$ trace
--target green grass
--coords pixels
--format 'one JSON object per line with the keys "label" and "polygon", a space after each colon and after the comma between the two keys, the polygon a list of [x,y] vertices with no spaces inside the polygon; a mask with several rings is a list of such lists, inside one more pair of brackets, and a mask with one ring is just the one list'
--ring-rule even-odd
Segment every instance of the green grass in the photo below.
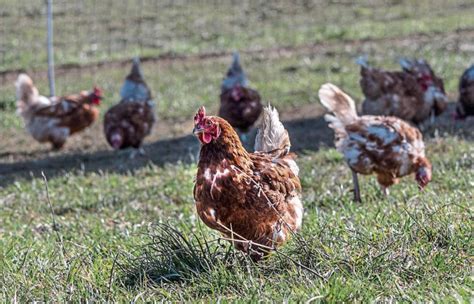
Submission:
{"label": "green grass", "polygon": [[[416,301],[469,301],[474,287],[471,275],[473,244],[472,240],[473,160],[474,149],[471,143],[456,137],[429,141],[427,153],[433,161],[434,171],[433,181],[424,192],[419,192],[411,177],[393,188],[389,199],[383,198],[373,177],[362,178],[364,204],[353,204],[349,171],[338,153],[331,149],[308,153],[299,159],[304,195],[305,217],[300,237],[257,266],[231,250],[224,241],[216,242],[218,235],[203,225],[194,212],[192,190],[195,166],[179,164],[160,167],[150,166],[128,176],[112,173],[90,174],[74,172],[49,180],[50,197],[55,211],[54,220],[48,204],[42,179],[20,180],[0,190],[0,258],[2,302],[16,298],[19,302],[40,301],[78,301],[83,299],[130,301],[135,298],[145,301],[164,299],[171,301],[210,300],[222,299],[244,301],[262,299],[301,301],[314,297],[324,302],[393,300]],[[158,223],[169,223],[176,232]]]}
{"label": "green grass", "polygon": [[[463,0],[437,1],[388,1],[378,4],[368,1],[360,1],[349,4],[336,2],[308,1],[262,3],[258,1],[242,1],[237,5],[232,1],[186,1],[177,3],[158,1],[129,0],[120,2],[86,0],[74,4],[63,2],[55,3],[55,30],[56,59],[58,64],[82,64],[128,58],[133,55],[155,56],[165,54],[180,54],[203,53],[233,49],[255,49],[279,46],[298,46],[319,42],[333,41],[343,39],[359,39],[402,36],[409,34],[438,34],[472,27],[473,11],[470,2]],[[0,18],[0,30],[4,38],[2,48],[6,50],[0,58],[0,71],[12,69],[45,69],[46,64],[44,3],[40,2],[2,0],[4,16]]]}
{"label": "green grass", "polygon": [[[384,199],[374,177],[361,177],[363,204],[352,203],[351,175],[340,154],[328,146],[299,154],[305,212],[302,232],[278,252],[259,264],[252,263],[205,226],[195,213],[192,191],[196,169],[195,164],[175,163],[158,166],[151,163],[133,172],[91,171],[86,160],[96,157],[95,152],[106,147],[99,122],[91,129],[69,141],[65,151],[46,155],[22,128],[22,120],[16,116],[13,82],[0,82],[0,171],[11,162],[51,157],[80,152],[77,160],[86,162],[87,171],[54,172],[48,183],[53,213],[48,202],[44,180],[36,177],[25,178],[11,174],[0,187],[0,302],[154,301],[266,301],[367,302],[471,302],[474,295],[473,268],[474,148],[469,123],[439,127],[434,136],[427,136],[427,154],[433,164],[433,181],[423,192],[419,192],[412,176],[391,188],[391,196]],[[394,69],[400,56],[425,57],[443,79],[451,99],[456,99],[459,76],[472,60],[472,5],[466,1],[386,1],[382,4],[369,1],[348,4],[341,2],[302,1],[290,6],[285,0],[270,3],[244,2],[238,9],[225,2],[212,9],[209,2],[169,4],[159,1],[144,1],[144,11],[133,10],[138,0],[128,0],[128,19],[121,15],[123,8],[115,2],[87,0],[73,4],[58,3],[56,23],[56,63],[89,63],[128,58],[134,55],[193,54],[219,51],[268,49],[262,52],[242,53],[243,63],[253,87],[286,118],[297,119],[320,111],[316,90],[328,80],[338,84],[358,100],[362,97],[358,83],[360,69],[353,60],[365,53],[374,65]],[[156,96],[158,124],[168,130],[186,128],[196,109],[203,103],[211,114],[217,112],[219,85],[231,58],[219,57],[200,60],[162,60],[143,64],[144,73]],[[0,71],[12,69],[45,70],[42,4],[4,0],[0,6],[0,49],[8,49],[0,61]],[[118,101],[118,91],[129,68],[105,65],[96,68],[57,73],[57,94],[74,93],[97,84],[103,88],[106,96],[101,111]],[[47,78],[34,77],[41,92],[47,93]],[[134,40],[140,20],[142,24],[141,42]],[[291,51],[268,51],[290,45]],[[326,132],[309,127],[308,132]],[[84,40],[98,43],[78,43]],[[124,152],[116,157],[123,160]]]}
{"label": "green grass", "polygon": [[[472,54],[468,51],[451,52],[452,45],[458,45],[464,33],[452,33],[445,36],[437,36],[420,40],[409,40],[408,48],[405,43],[398,45],[396,41],[364,44],[363,49],[356,47],[345,48],[343,43],[336,43],[332,45],[292,52],[290,56],[269,56],[265,53],[242,55],[243,64],[253,87],[260,91],[265,101],[281,109],[289,109],[317,103],[317,90],[321,84],[330,81],[337,83],[359,100],[362,96],[358,83],[359,77],[359,66],[355,64],[355,58],[366,53],[373,64],[382,67],[399,69],[396,62],[401,56],[425,58],[433,67],[437,74],[444,79],[447,91],[455,98],[457,92],[459,77],[467,66]],[[143,64],[145,77],[156,97],[158,117],[163,120],[180,121],[189,119],[200,105],[204,105],[212,112],[216,113],[220,82],[224,76],[232,58],[223,58],[193,61],[151,62]],[[107,108],[119,100],[118,92],[125,76],[129,71],[129,65],[122,68],[111,68],[103,67],[96,70],[59,74],[56,81],[57,95],[68,94],[91,88],[94,83],[105,90],[105,99],[101,107],[103,115]],[[5,110],[0,110],[0,127],[17,131],[22,125],[22,120],[14,113],[15,97],[13,83],[0,84],[0,104]],[[47,95],[48,87],[46,78],[35,79],[41,92]],[[391,48],[386,52],[387,43]]]}

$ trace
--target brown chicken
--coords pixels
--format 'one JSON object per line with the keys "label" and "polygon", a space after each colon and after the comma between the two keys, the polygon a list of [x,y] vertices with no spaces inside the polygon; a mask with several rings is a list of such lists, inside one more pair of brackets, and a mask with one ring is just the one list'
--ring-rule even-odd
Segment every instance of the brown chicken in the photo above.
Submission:
{"label": "brown chicken", "polygon": [[248,87],[247,78],[241,66],[238,52],[233,54],[233,62],[227,73],[226,78],[222,81],[220,99],[221,103],[219,112],[219,116],[226,120],[235,128],[242,132],[242,136],[243,140],[246,140],[246,134],[260,116],[263,108],[261,102],[261,98],[258,92]]}
{"label": "brown chicken", "polygon": [[462,76],[460,80],[459,87],[459,103],[457,107],[457,114],[459,118],[464,118],[467,116],[474,116],[474,65],[473,65],[465,71]]}
{"label": "brown chicken", "polygon": [[337,87],[329,83],[322,86],[319,92],[319,98],[324,107],[335,115],[326,115],[325,118],[335,133],[335,143],[337,150],[341,152],[352,171],[354,185],[355,201],[361,201],[357,173],[366,175],[376,173],[378,181],[385,195],[388,195],[388,187],[397,183],[399,178],[413,173],[421,190],[431,181],[431,164],[425,156],[423,139],[420,131],[399,118],[384,116],[358,116],[356,110],[354,101]]}
{"label": "brown chicken", "polygon": [[102,93],[100,89],[94,88],[92,92],[83,91],[79,94],[60,97],[53,97],[49,98],[40,95],[31,78],[25,74],[20,74],[16,82],[17,106],[17,111],[23,118],[27,129],[34,139],[41,143],[48,142],[52,144],[53,149],[58,149],[62,148],[68,137],[73,134],[81,131],[90,126],[98,118],[99,114],[98,106],[102,97]]}
{"label": "brown chicken", "polygon": [[[109,109],[105,115],[104,120],[104,130],[108,143],[115,149],[123,149],[131,147],[136,149],[140,149],[144,138],[149,135],[155,121],[154,108],[151,92],[142,75],[139,59],[135,58],[133,62],[132,68],[121,89],[121,101]],[[132,156],[136,155],[134,150]],[[142,153],[144,151],[138,150]]]}
{"label": "brown chicken", "polygon": [[248,153],[243,147],[236,132],[226,120],[215,116],[206,116],[205,110],[202,106],[194,118],[194,133],[201,143],[201,147],[194,193],[197,212],[205,224],[211,228],[220,231],[226,239],[232,242],[236,248],[250,255],[254,260],[258,260],[285,242],[302,225],[303,207],[301,201],[301,187],[298,175],[299,170],[295,160],[295,155],[289,152],[290,144],[289,135],[279,120],[278,112],[270,107],[265,108],[263,120],[257,135],[254,153]]}
{"label": "brown chicken", "polygon": [[386,71],[370,67],[364,59],[359,59],[358,62],[361,66],[361,76],[360,85],[365,96],[362,106],[363,113],[367,115],[378,115],[395,116],[414,123],[418,124],[435,115],[439,115],[445,110],[448,100],[445,93],[443,81],[435,75],[430,66],[423,60],[412,60],[404,59],[400,61],[404,71]]}

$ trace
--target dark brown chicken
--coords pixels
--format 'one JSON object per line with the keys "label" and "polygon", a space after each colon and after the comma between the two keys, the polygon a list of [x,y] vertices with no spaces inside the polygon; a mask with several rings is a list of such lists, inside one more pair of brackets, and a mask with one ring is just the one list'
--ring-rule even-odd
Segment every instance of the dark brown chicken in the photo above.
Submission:
{"label": "dark brown chicken", "polygon": [[102,97],[102,93],[100,89],[96,88],[90,92],[83,91],[79,94],[60,97],[53,97],[49,98],[40,95],[31,78],[25,74],[20,74],[16,82],[17,100],[17,111],[23,118],[28,131],[39,143],[50,142],[55,150],[62,148],[68,137],[73,134],[82,131],[98,119],[99,113],[98,106]]}
{"label": "dark brown chicken", "polygon": [[465,71],[462,76],[460,80],[459,87],[459,103],[457,107],[457,114],[460,118],[464,118],[467,116],[474,116],[474,65],[473,65]]}
{"label": "dark brown chicken", "polygon": [[337,87],[329,83],[322,86],[319,92],[320,101],[333,115],[326,115],[325,118],[335,133],[335,146],[341,152],[352,171],[355,193],[355,201],[361,201],[357,174],[375,174],[384,194],[388,194],[388,187],[399,182],[399,178],[413,173],[421,190],[431,181],[431,164],[425,156],[424,143],[420,131],[399,118],[383,116],[357,116],[354,101]]}
{"label": "dark brown chicken", "polygon": [[150,134],[153,125],[155,121],[154,110],[154,105],[149,87],[144,80],[141,70],[139,59],[135,57],[130,74],[126,78],[120,93],[122,98],[120,102],[108,110],[104,118],[104,130],[108,143],[115,149],[123,149],[131,147],[139,149],[145,137]]}
{"label": "dark brown chicken", "polygon": [[419,124],[432,116],[441,114],[445,109],[448,101],[444,90],[444,86],[442,80],[436,76],[430,66],[423,60],[410,60],[404,59],[400,61],[404,71],[386,71],[371,67],[367,63],[364,59],[359,59],[357,63],[361,64],[361,76],[360,85],[365,96],[362,108],[363,113],[369,115],[378,115],[395,116],[414,123]]}
{"label": "dark brown chicken", "polygon": [[247,79],[240,63],[239,54],[234,52],[233,58],[233,62],[227,73],[226,77],[222,82],[220,99],[221,103],[219,112],[219,116],[226,120],[235,128],[244,133],[248,132],[249,128],[252,127],[259,117],[262,111],[261,97],[257,91],[248,87]]}
{"label": "dark brown chicken", "polygon": [[227,240],[231,241],[237,249],[244,251],[257,260],[285,242],[290,236],[301,227],[303,212],[301,200],[301,187],[298,175],[298,166],[294,160],[295,156],[289,152],[290,143],[288,134],[279,120],[277,111],[269,107],[265,109],[262,125],[259,129],[256,140],[254,153],[248,153],[243,147],[235,131],[228,122],[217,116],[207,116],[203,107],[196,113],[194,132],[201,143],[201,148],[194,193],[197,212],[206,225],[221,232]]}

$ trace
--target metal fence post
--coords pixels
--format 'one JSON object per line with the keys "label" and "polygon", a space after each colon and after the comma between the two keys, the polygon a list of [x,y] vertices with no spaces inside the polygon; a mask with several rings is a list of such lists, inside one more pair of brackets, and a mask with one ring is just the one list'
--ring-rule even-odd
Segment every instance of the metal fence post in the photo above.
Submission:
{"label": "metal fence post", "polygon": [[48,70],[48,78],[49,82],[50,96],[55,96],[55,87],[54,64],[54,60],[53,37],[53,0],[46,0],[47,4],[47,48]]}

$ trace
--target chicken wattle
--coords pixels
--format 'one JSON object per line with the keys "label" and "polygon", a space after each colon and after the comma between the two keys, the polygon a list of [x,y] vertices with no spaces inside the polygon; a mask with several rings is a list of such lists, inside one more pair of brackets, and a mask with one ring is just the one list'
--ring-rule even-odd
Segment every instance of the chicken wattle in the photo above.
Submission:
{"label": "chicken wattle", "polygon": [[232,242],[236,248],[250,255],[253,259],[258,260],[288,240],[292,234],[299,230],[302,224],[303,208],[301,201],[301,188],[295,156],[289,152],[290,142],[288,134],[279,120],[277,111],[269,107],[264,110],[263,122],[258,131],[254,153],[247,152],[243,147],[236,132],[225,119],[215,116],[207,116],[203,107],[199,110],[194,119],[195,126],[194,132],[201,143],[201,148],[194,192],[197,212],[205,224],[211,228],[220,231],[226,239]]}

